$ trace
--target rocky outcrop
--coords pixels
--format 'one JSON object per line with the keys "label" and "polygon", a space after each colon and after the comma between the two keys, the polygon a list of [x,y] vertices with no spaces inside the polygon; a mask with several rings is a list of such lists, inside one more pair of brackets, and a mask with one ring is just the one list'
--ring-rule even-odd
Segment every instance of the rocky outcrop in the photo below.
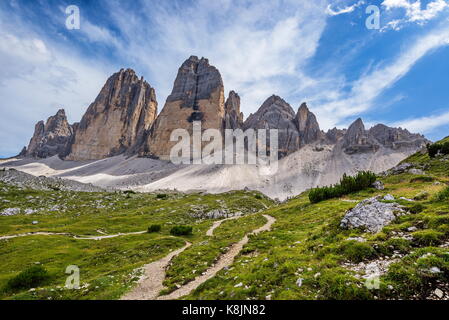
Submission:
{"label": "rocky outcrop", "polygon": [[[90,106],[80,122],[69,126],[63,110],[46,122],[40,122],[36,125],[35,132],[28,149],[22,151],[19,156],[47,157],[57,155],[68,160],[90,160],[101,159],[121,154],[145,156],[168,160],[172,147],[179,141],[170,141],[170,137],[175,129],[186,129],[192,138],[193,122],[200,122],[202,131],[209,129],[217,129],[221,131],[225,129],[278,129],[278,157],[282,158],[312,143],[313,151],[333,150],[340,156],[355,154],[389,154],[393,151],[398,154],[410,154],[422,147],[428,142],[422,135],[409,133],[406,129],[388,127],[380,124],[367,131],[361,119],[356,120],[347,130],[332,129],[325,133],[321,131],[317,119],[305,103],[301,104],[296,114],[288,103],[278,96],[273,95],[266,100],[256,113],[250,115],[247,120],[243,122],[243,114],[240,109],[240,96],[232,90],[225,102],[223,81],[219,71],[209,63],[208,59],[191,56],[180,67],[171,93],[168,97],[161,113],[157,117],[157,105],[155,91],[143,78],[139,79],[132,69],[121,70],[110,77],[95,100]],[[267,135],[268,148],[270,139]]]}
{"label": "rocky outcrop", "polygon": [[141,143],[146,133],[156,118],[157,106],[155,91],[143,78],[139,79],[132,69],[123,69],[109,78],[94,102],[90,106],[79,124],[72,142],[67,160],[81,160],[100,159],[124,153]]}
{"label": "rocky outcrop", "polygon": [[54,116],[49,117],[45,124],[44,121],[40,121],[36,124],[34,133],[26,150],[22,150],[21,156],[26,156],[38,158],[44,158],[58,155],[62,157],[66,155],[69,145],[70,140],[73,134],[73,128],[69,124],[64,110],[60,109]]}
{"label": "rocky outcrop", "polygon": [[308,108],[306,103],[303,103],[299,108],[295,118],[296,124],[299,132],[300,142],[301,146],[312,143],[323,138],[323,134],[324,135],[320,129],[319,125],[315,116],[312,112],[310,112]]}
{"label": "rocky outcrop", "polygon": [[386,203],[380,202],[378,197],[367,199],[361,202],[354,208],[348,211],[342,220],[340,226],[345,229],[360,228],[366,228],[367,231],[374,233],[381,231],[383,227],[390,223],[398,216],[406,213],[402,208],[402,207],[395,203]]}
{"label": "rocky outcrop", "polygon": [[[244,130],[251,129],[278,129],[278,151],[279,157],[283,157],[299,149],[300,145],[300,137],[296,122],[295,113],[291,106],[281,98],[275,95],[271,95],[262,105],[256,113],[250,115],[244,123]],[[267,141],[268,140],[268,133],[267,136]]]}
{"label": "rocky outcrop", "polygon": [[[369,130],[365,130],[363,121],[359,118],[350,126],[344,135],[342,141],[342,145],[345,153],[349,154],[369,152],[375,152],[382,147],[388,148],[393,150],[404,149],[409,149],[417,150],[424,147],[429,141],[423,136],[419,134],[413,134],[408,131],[401,128],[393,128],[380,124],[373,127]],[[333,140],[333,135],[337,135],[336,128],[332,134],[328,132],[327,136]]]}
{"label": "rocky outcrop", "polygon": [[241,129],[243,126],[243,113],[240,112],[240,98],[238,94],[233,91],[231,91],[228,98],[225,103],[225,118],[224,129]]}
{"label": "rocky outcrop", "polygon": [[192,123],[195,121],[201,121],[202,131],[211,128],[222,130],[224,125],[225,113],[224,90],[223,82],[219,71],[214,67],[210,65],[208,59],[192,56],[185,61],[179,69],[172,92],[169,96],[150,133],[149,134],[141,155],[151,156],[163,159],[168,159],[170,155],[170,150],[178,142],[170,142],[170,136],[173,130],[178,129],[186,129],[191,135],[192,131]]}
{"label": "rocky outcrop", "polygon": [[394,149],[394,150],[402,148],[420,148],[425,146],[429,141],[423,136],[419,134],[411,134],[408,130],[400,128],[393,128],[386,126],[382,124],[378,124],[369,130],[369,134],[373,137],[382,145],[386,147]]}
{"label": "rocky outcrop", "polygon": [[374,152],[379,149],[379,145],[371,135],[365,129],[363,121],[359,117],[348,129],[343,138],[342,146],[345,153],[349,154],[369,152]]}
{"label": "rocky outcrop", "polygon": [[343,138],[346,133],[347,130],[345,129],[342,130],[335,127],[334,128],[327,131],[325,135],[326,140],[330,143],[332,144],[336,144],[339,140]]}

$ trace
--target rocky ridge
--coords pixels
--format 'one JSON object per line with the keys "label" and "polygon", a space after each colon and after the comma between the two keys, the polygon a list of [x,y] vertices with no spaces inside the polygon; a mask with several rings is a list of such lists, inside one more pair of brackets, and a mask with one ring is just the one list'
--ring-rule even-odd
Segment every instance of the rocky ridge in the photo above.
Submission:
{"label": "rocky ridge", "polygon": [[315,150],[323,150],[323,145],[341,150],[347,155],[374,154],[384,149],[401,152],[405,150],[416,151],[428,142],[422,135],[413,134],[402,128],[392,128],[379,124],[367,131],[362,120],[358,119],[347,129],[331,129],[325,133],[321,130],[316,117],[309,109],[306,103],[302,103],[296,113],[290,105],[279,96],[272,95],[262,104],[258,111],[251,115],[245,120],[240,108],[240,96],[232,90],[225,101],[223,80],[218,69],[210,64],[208,59],[191,56],[180,67],[171,93],[168,97],[162,111],[157,116],[157,103],[155,90],[143,78],[139,78],[133,70],[124,68],[110,77],[95,100],[89,107],[79,123],[69,124],[63,110],[59,110],[55,116],[49,118],[46,124],[42,121],[36,124],[35,132],[28,147],[19,154],[23,157],[45,158],[57,155],[64,160],[98,160],[122,154],[129,156],[136,155],[164,160],[169,159],[171,149],[178,141],[170,141],[170,136],[175,129],[184,129],[192,135],[192,122],[200,122],[202,131],[212,128],[221,130],[228,129],[278,129],[279,158],[283,158],[309,145],[316,145]]}
{"label": "rocky ridge", "polygon": [[51,157],[55,155],[59,155],[63,156],[67,154],[71,139],[75,128],[68,123],[64,109],[60,109],[54,116],[49,117],[45,124],[44,121],[40,121],[36,124],[34,133],[27,148],[24,149],[21,153],[21,155],[38,158],[44,158]]}
{"label": "rocky ridge", "polygon": [[66,160],[84,160],[101,159],[123,153],[133,148],[139,143],[141,143],[146,131],[150,128],[157,115],[157,104],[155,91],[143,78],[139,79],[132,69],[123,69],[109,78],[94,102],[90,105],[78,126]]}

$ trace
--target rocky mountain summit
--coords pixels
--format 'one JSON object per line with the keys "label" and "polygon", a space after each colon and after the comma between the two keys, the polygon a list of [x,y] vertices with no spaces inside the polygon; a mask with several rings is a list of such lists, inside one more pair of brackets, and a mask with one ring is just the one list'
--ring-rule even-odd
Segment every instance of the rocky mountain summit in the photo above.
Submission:
{"label": "rocky mountain summit", "polygon": [[141,143],[146,131],[149,129],[156,117],[157,111],[157,104],[155,91],[143,78],[139,79],[132,69],[123,69],[109,78],[94,102],[88,108],[74,134],[74,138],[70,147],[70,151],[66,159],[71,160],[83,160],[100,159],[123,153]]}
{"label": "rocky mountain summit", "polygon": [[69,124],[64,110],[60,109],[54,116],[49,117],[45,124],[44,121],[40,121],[36,124],[34,133],[27,148],[22,151],[23,155],[31,157],[42,158],[50,157],[57,155],[65,156],[67,154],[71,139],[75,129]]}
{"label": "rocky mountain summit", "polygon": [[45,158],[57,155],[64,160],[97,160],[119,155],[147,157],[163,160],[169,159],[171,149],[178,141],[170,141],[170,136],[175,129],[184,129],[192,135],[192,122],[201,122],[202,131],[212,128],[220,130],[229,129],[278,129],[279,158],[283,158],[309,145],[315,145],[316,150],[321,150],[325,146],[341,150],[347,155],[376,154],[381,149],[401,152],[405,150],[409,153],[422,147],[428,142],[422,135],[413,134],[402,128],[392,128],[379,124],[367,131],[361,119],[357,119],[348,129],[332,129],[326,133],[321,130],[317,118],[309,109],[306,103],[302,103],[296,113],[290,105],[279,96],[273,95],[266,99],[257,112],[251,115],[244,121],[239,95],[234,91],[230,91],[226,100],[222,77],[218,69],[210,64],[208,59],[191,56],[180,67],[171,92],[161,112],[157,116],[157,103],[155,89],[131,69],[122,69],[110,77],[95,100],[89,107],[79,123],[69,125],[64,110],[59,110],[55,116],[49,118],[46,123],[42,121],[36,124],[35,132],[28,147],[21,152],[20,156],[39,158]]}
{"label": "rocky mountain summit", "polygon": [[177,143],[170,141],[170,136],[173,130],[178,129],[186,129],[191,135],[192,131],[192,123],[195,121],[201,121],[202,130],[213,128],[222,130],[224,125],[225,110],[224,86],[220,73],[215,67],[210,65],[208,59],[192,56],[185,61],[179,69],[172,92],[168,97],[164,106],[148,136],[141,155],[156,157],[162,159],[169,159],[171,148]]}
{"label": "rocky mountain summit", "polygon": [[239,129],[243,127],[244,117],[243,113],[240,110],[240,98],[238,94],[234,91],[230,91],[229,95],[225,103],[225,118],[224,129]]}
{"label": "rocky mountain summit", "polygon": [[278,96],[272,94],[262,105],[256,113],[250,115],[244,123],[244,129],[278,129],[278,144],[279,154],[281,157],[291,153],[299,149],[300,145],[300,138],[296,123],[295,113],[292,107],[288,103]]}

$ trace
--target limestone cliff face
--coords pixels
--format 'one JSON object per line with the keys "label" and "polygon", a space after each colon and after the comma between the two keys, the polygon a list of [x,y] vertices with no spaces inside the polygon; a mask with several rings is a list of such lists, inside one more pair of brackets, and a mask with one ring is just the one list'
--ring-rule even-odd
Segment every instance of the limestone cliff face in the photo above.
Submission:
{"label": "limestone cliff face", "polygon": [[350,154],[368,152],[374,152],[378,150],[379,146],[373,138],[365,129],[362,119],[358,118],[355,122],[351,124],[343,138],[342,145],[345,153]]}
{"label": "limestone cliff face", "polygon": [[332,144],[334,144],[338,142],[339,140],[343,138],[346,133],[347,129],[339,129],[335,127],[332,129],[330,129],[326,132],[325,137],[328,142]]}
{"label": "limestone cliff face", "polygon": [[179,69],[172,92],[168,98],[161,112],[158,116],[149,134],[143,150],[141,154],[162,159],[169,159],[171,148],[178,142],[170,142],[170,136],[173,130],[178,129],[186,129],[191,135],[192,131],[192,125],[194,121],[201,121],[202,131],[211,128],[222,130],[224,125],[225,113],[224,90],[223,82],[219,71],[214,67],[210,65],[208,59],[192,56],[185,61]]}
{"label": "limestone cliff face", "polygon": [[363,122],[359,117],[351,126],[350,126],[341,141],[343,149],[347,154],[371,152],[375,152],[382,147],[392,149],[390,150],[409,149],[417,150],[425,146],[429,141],[423,136],[419,134],[413,134],[406,130],[401,128],[393,128],[380,124],[377,125],[366,131]]}
{"label": "limestone cliff face", "polygon": [[312,143],[321,139],[322,139],[324,134],[321,131],[315,115],[311,112],[309,110],[306,103],[303,103],[299,108],[295,118],[296,123],[299,133],[301,146]]}
{"label": "limestone cliff face", "polygon": [[70,140],[73,134],[73,127],[68,123],[64,109],[60,109],[54,116],[49,117],[45,124],[44,121],[40,121],[36,124],[34,134],[30,141],[28,148],[26,150],[22,150],[21,156],[26,156],[38,158],[42,158],[51,157],[55,155],[63,156],[66,155]]}
{"label": "limestone cliff face", "polygon": [[157,113],[157,104],[155,91],[143,78],[139,79],[132,69],[123,69],[109,78],[94,102],[90,105],[78,126],[70,148],[70,152],[66,159],[71,160],[83,160],[100,159],[124,153],[139,144],[153,123]]}
{"label": "limestone cliff face", "polygon": [[225,129],[241,129],[243,126],[243,113],[240,112],[240,98],[238,94],[233,91],[231,91],[227,100],[225,104],[225,123],[224,125]]}
{"label": "limestone cliff face", "polygon": [[[300,145],[300,136],[296,124],[295,113],[291,106],[281,98],[275,95],[271,95],[262,105],[256,113],[250,115],[244,124],[244,129],[278,129],[278,154],[280,158],[299,149]],[[269,136],[267,132],[267,141]]]}
{"label": "limestone cliff face", "polygon": [[411,134],[408,130],[400,128],[393,128],[386,126],[382,124],[378,124],[369,130],[369,134],[373,136],[379,143],[386,147],[394,149],[394,150],[402,148],[420,148],[424,146],[429,142],[423,135],[419,134]]}

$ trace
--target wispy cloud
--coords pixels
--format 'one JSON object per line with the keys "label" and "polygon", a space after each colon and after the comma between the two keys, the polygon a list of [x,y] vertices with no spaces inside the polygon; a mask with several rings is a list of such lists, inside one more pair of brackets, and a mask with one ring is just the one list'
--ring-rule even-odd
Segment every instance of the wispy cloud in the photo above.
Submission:
{"label": "wispy cloud", "polygon": [[[163,102],[169,93],[177,71],[176,67],[192,54],[206,57],[221,71],[227,91],[235,90],[240,94],[247,113],[256,111],[263,101],[274,92],[280,95],[286,95],[307,79],[302,77],[299,70],[309,58],[313,56],[319,44],[320,38],[326,24],[325,1],[272,1],[268,2],[254,1],[232,1],[228,0],[212,1],[200,0],[188,5],[176,2],[177,11],[167,2],[148,4],[142,2],[143,12],[152,12],[151,24],[144,24],[150,17],[144,15],[124,16],[119,13],[123,11],[122,3],[116,2],[111,9],[111,17],[122,32],[127,42],[127,54],[152,75],[153,83],[157,90],[159,101]],[[295,82],[287,82],[281,77],[295,77]],[[149,34],[148,41],[141,41]],[[267,92],[260,89],[266,86]]]}
{"label": "wispy cloud", "polygon": [[419,132],[426,133],[431,132],[437,128],[442,126],[446,126],[449,130],[449,111],[444,113],[434,115],[415,118],[411,118],[394,122],[390,124],[396,127],[401,127],[406,128],[415,132]]}
{"label": "wispy cloud", "polygon": [[26,28],[25,24],[19,25],[8,25],[4,16],[0,16],[2,21],[0,25],[0,59],[2,66],[2,79],[0,83],[1,109],[4,116],[0,117],[0,151],[3,156],[17,154],[24,145],[28,143],[34,129],[34,124],[38,121],[56,113],[57,109],[62,107],[66,109],[70,119],[78,121],[88,106],[94,99],[109,74],[100,62],[80,57],[69,47],[55,43],[42,37],[31,29]]}
{"label": "wispy cloud", "polygon": [[395,9],[401,9],[405,10],[405,16],[401,18],[392,20],[388,22],[385,28],[391,28],[395,30],[400,30],[405,24],[410,23],[417,23],[422,25],[433,19],[437,17],[440,13],[449,8],[449,2],[446,0],[435,0],[428,2],[424,9],[420,0],[383,0],[382,5],[386,10],[391,11]]}
{"label": "wispy cloud", "polygon": [[335,16],[339,15],[353,12],[355,9],[365,4],[365,1],[361,0],[354,4],[343,8],[337,8],[333,9],[332,4],[329,4],[326,9],[326,13],[331,16]]}
{"label": "wispy cloud", "polygon": [[[327,100],[323,97],[317,111],[325,127],[331,127],[336,124],[340,123],[349,117],[358,115],[375,107],[374,103],[376,98],[387,89],[391,87],[400,79],[406,75],[419,60],[434,50],[444,46],[449,45],[449,26],[445,26],[434,30],[424,36],[419,38],[411,45],[405,48],[391,61],[377,66],[371,71],[352,83],[350,91],[348,93],[340,91],[337,95],[336,99]],[[326,90],[321,94],[327,96]],[[336,92],[333,92],[334,97]]]}

